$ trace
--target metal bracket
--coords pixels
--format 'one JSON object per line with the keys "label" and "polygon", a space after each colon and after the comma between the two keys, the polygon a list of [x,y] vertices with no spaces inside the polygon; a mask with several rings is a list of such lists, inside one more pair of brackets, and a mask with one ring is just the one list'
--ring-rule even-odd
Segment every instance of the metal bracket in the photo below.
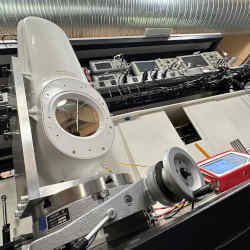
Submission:
{"label": "metal bracket", "polygon": [[[116,221],[120,220],[137,212],[144,210],[148,208],[152,205],[152,202],[148,196],[145,189],[144,180],[138,182],[130,185],[126,188],[119,192],[115,194],[108,200],[98,205],[97,201],[91,201],[85,198],[80,202],[80,201],[76,204],[71,206],[75,206],[73,214],[81,211],[82,215],[68,224],[61,228],[56,231],[50,233],[32,242],[28,245],[22,246],[22,250],[45,250],[43,249],[51,250],[61,246],[72,241],[80,238],[89,233],[103,220],[107,213],[111,209],[115,211],[115,215],[112,219],[112,221],[106,223],[112,223]],[[126,197],[130,197],[130,202],[127,201]],[[69,206],[69,210],[71,209]]]}

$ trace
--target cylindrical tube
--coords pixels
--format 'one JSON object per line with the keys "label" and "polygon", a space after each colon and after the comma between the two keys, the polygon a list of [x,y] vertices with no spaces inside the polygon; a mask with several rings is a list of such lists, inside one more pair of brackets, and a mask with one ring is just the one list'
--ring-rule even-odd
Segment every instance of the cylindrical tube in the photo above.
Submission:
{"label": "cylindrical tube", "polygon": [[3,224],[5,225],[9,224],[7,222],[7,210],[6,199],[7,199],[6,195],[2,195],[1,197],[2,203],[3,218]]}
{"label": "cylindrical tube", "polygon": [[1,198],[2,202],[3,218],[3,225],[4,223],[2,230],[2,234],[3,246],[4,246],[10,242],[10,224],[8,224],[7,219],[7,205],[6,203],[7,197],[6,195],[2,195]]}
{"label": "cylindrical tube", "polygon": [[145,27],[171,27],[177,32],[226,32],[230,33],[243,32],[250,32],[250,0],[151,0],[54,0],[47,1],[35,0],[0,0],[0,33],[15,34],[18,21],[28,16],[37,16],[51,20],[60,26],[71,37],[95,37],[144,34],[143,33]]}

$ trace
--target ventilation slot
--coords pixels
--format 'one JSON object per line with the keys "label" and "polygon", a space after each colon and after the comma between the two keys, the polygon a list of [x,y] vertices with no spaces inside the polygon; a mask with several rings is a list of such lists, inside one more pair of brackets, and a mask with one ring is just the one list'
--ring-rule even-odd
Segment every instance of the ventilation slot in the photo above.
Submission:
{"label": "ventilation slot", "polygon": [[194,126],[188,117],[183,109],[184,108],[172,108],[174,109],[167,110],[166,113],[181,139],[186,145],[201,140],[201,138]]}

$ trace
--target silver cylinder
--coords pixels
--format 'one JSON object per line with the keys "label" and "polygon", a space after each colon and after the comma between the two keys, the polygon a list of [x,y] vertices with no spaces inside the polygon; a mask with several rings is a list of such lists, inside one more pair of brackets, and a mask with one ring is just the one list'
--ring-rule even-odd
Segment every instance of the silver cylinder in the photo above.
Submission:
{"label": "silver cylinder", "polygon": [[60,26],[71,37],[101,37],[125,35],[138,35],[143,33],[145,27],[172,27],[175,32],[183,32],[187,33],[194,32],[199,32],[250,33],[250,0],[149,0],[43,0],[0,0],[0,33],[5,34],[15,34],[18,21],[27,16],[39,16],[51,20]]}

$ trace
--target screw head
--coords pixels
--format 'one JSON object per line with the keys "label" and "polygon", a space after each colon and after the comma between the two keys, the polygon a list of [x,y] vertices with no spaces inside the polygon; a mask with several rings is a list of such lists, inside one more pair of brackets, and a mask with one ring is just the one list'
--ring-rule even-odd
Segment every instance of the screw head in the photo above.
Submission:
{"label": "screw head", "polygon": [[107,211],[107,215],[109,216],[109,219],[114,219],[116,216],[117,215],[115,210],[112,208]]}
{"label": "screw head", "polygon": [[2,195],[1,198],[2,201],[6,201],[7,200],[7,196],[6,195]]}

